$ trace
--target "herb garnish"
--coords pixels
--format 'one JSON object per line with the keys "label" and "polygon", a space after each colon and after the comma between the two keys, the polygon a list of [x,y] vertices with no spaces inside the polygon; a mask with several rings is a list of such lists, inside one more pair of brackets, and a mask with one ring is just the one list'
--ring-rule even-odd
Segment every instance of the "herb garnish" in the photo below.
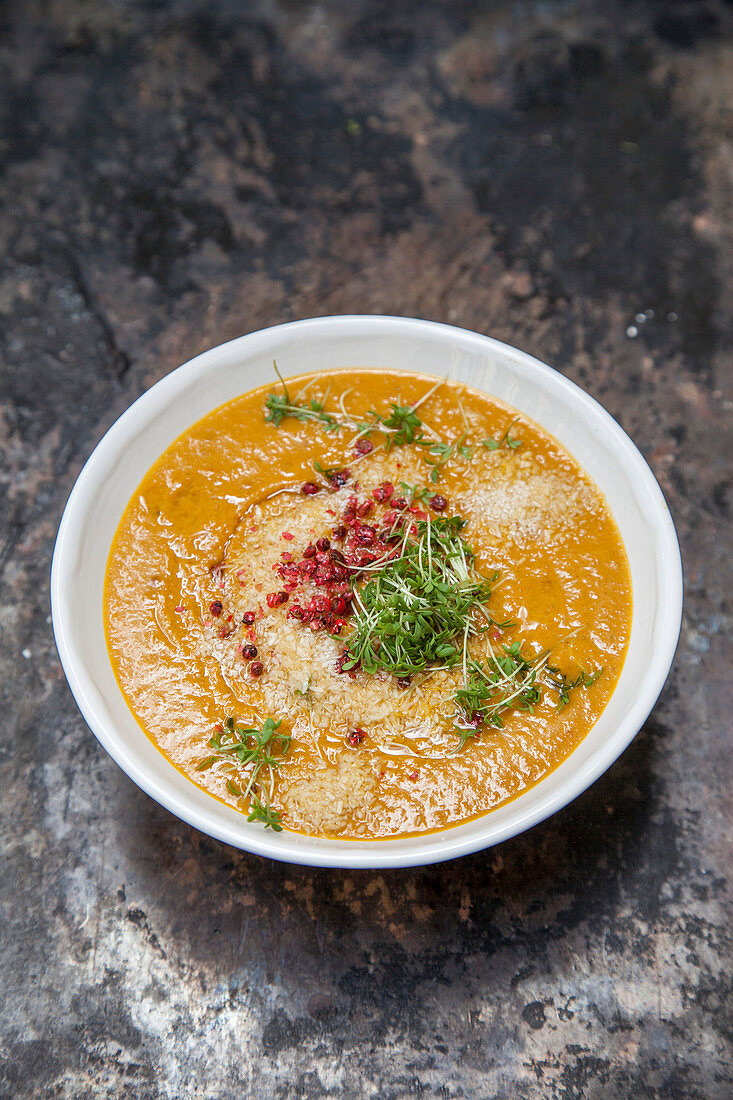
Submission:
{"label": "herb garnish", "polygon": [[486,667],[468,655],[469,639],[492,628],[507,629],[513,623],[496,623],[484,606],[490,597],[495,576],[488,581],[475,573],[473,552],[460,534],[466,522],[459,516],[415,523],[406,518],[399,556],[390,561],[379,563],[370,579],[356,596],[357,602],[344,670],[359,668],[370,674],[382,670],[402,678],[431,669],[463,667],[463,685],[455,693],[455,701],[465,721],[474,727],[460,730],[461,748],[480,722],[502,726],[501,714],[512,708],[531,709],[541,698],[536,679],[548,656],[530,660],[523,655],[518,641],[496,653],[488,643],[489,663]]}
{"label": "herb garnish", "polygon": [[574,680],[570,680],[560,669],[552,666],[547,666],[547,683],[559,695],[557,710],[562,710],[569,702],[569,692],[578,687],[590,687],[597,681],[603,671],[602,666],[591,675],[582,670]]}
{"label": "herb garnish", "polygon": [[280,396],[273,394],[269,394],[266,399],[267,413],[265,419],[278,427],[285,418],[290,416],[300,421],[316,420],[322,423],[327,431],[333,431],[338,429],[339,423],[334,417],[324,411],[323,404],[313,399],[306,405],[300,405],[292,402],[287,394]]}
{"label": "herb garnish", "polygon": [[[425,461],[433,467],[431,474],[431,480],[436,483],[445,464],[458,453],[466,462],[472,459],[475,449],[472,445],[466,443],[467,433],[463,432],[451,445],[445,442],[427,443],[420,444],[428,447],[428,453],[430,457],[426,456]],[[510,429],[518,418],[514,418],[504,433],[499,439],[487,439],[482,441],[482,445],[490,451],[496,450],[503,446],[509,447],[512,451],[521,445],[522,439],[510,436]]]}
{"label": "herb garnish", "polygon": [[535,705],[541,701],[541,692],[537,682],[538,675],[545,665],[549,653],[530,659],[521,652],[521,642],[515,641],[509,646],[503,645],[498,653],[489,646],[489,662],[486,667],[471,658],[467,663],[467,674],[464,685],[456,691],[456,701],[463,711],[469,724],[468,728],[460,729],[461,748],[471,735],[475,735],[477,724],[483,723],[500,728],[504,726],[502,714],[511,708],[532,712]]}
{"label": "herb garnish", "polygon": [[[311,399],[309,403],[301,403],[291,397],[284,380],[273,360],[273,365],[282,385],[283,394],[269,393],[265,399],[266,413],[265,419],[276,427],[280,426],[284,419],[291,417],[302,422],[309,421],[321,423],[327,432],[334,432],[342,428],[356,432],[355,443],[376,431],[386,437],[379,447],[388,453],[395,447],[413,444],[424,449],[426,463],[432,467],[430,478],[433,483],[437,483],[443,468],[450,459],[459,454],[466,461],[471,461],[476,447],[467,442],[467,432],[462,433],[452,444],[442,440],[418,417],[417,410],[443,382],[438,382],[412,405],[390,404],[390,411],[385,414],[373,409],[366,414],[371,420],[357,420],[346,413],[341,403],[341,412],[325,412],[325,400]],[[521,439],[510,436],[510,429],[518,418],[514,418],[500,439],[484,439],[481,444],[490,451],[504,446],[514,450],[521,444]],[[365,449],[364,454],[373,452]]]}
{"label": "herb garnish", "polygon": [[443,466],[458,452],[466,461],[471,459],[473,455],[473,449],[465,443],[467,436],[464,431],[452,444],[441,442],[428,444],[428,454],[425,458],[426,462],[433,467],[430,477],[433,483],[437,483]]}
{"label": "herb garnish", "polygon": [[462,658],[461,636],[471,629],[471,610],[489,599],[491,586],[477,575],[473,567],[473,553],[459,533],[466,521],[459,517],[420,521],[414,526],[411,516],[406,524],[400,555],[381,565],[357,595],[357,608],[353,621],[354,628],[347,645],[350,658],[344,665],[344,671],[359,666],[369,674],[381,669],[400,677],[412,675],[437,662],[445,667],[452,667]]}
{"label": "herb garnish", "polygon": [[341,467],[333,467],[325,468],[320,461],[316,459],[313,464],[313,468],[323,477],[330,482],[336,474],[340,471]]}
{"label": "herb garnish", "polygon": [[[274,782],[274,771],[282,762],[290,749],[291,736],[278,733],[281,722],[267,717],[261,729],[236,725],[234,717],[229,717],[210,739],[209,744],[216,752],[197,764],[197,771],[205,770],[221,759],[233,764],[236,760],[240,768],[247,769],[245,785],[230,778],[226,783],[230,793],[244,800],[250,799],[248,821],[263,821],[265,826],[277,831],[282,831],[281,814],[271,805]],[[261,776],[266,771],[268,780],[264,784]]]}
{"label": "herb garnish", "polygon": [[422,444],[425,439],[422,429],[422,421],[417,415],[415,411],[416,406],[400,406],[393,403],[391,406],[392,412],[385,417],[374,410],[370,410],[369,415],[375,419],[382,429],[386,429],[388,433],[384,449],[389,453],[393,446],[410,444],[414,442]]}
{"label": "herb garnish", "polygon": [[282,831],[281,817],[280,813],[267,803],[262,803],[256,795],[252,799],[249,812],[247,819],[248,822],[258,821],[263,823],[266,828],[270,828],[274,831],[278,832]]}
{"label": "herb garnish", "polygon": [[274,359],[273,365],[283,387],[283,394],[279,395],[272,393],[267,395],[265,403],[267,412],[265,418],[267,422],[272,422],[275,427],[279,427],[283,420],[288,417],[292,417],[300,421],[316,420],[322,423],[327,431],[333,431],[339,428],[339,423],[332,415],[324,411],[324,403],[313,399],[307,405],[298,403],[291,399],[286,383],[279,370]]}
{"label": "herb garnish", "polygon": [[430,490],[424,487],[404,482],[400,482],[400,486],[406,498],[409,506],[417,502],[424,504],[428,504],[432,494]]}
{"label": "herb garnish", "polygon": [[515,417],[510,423],[503,435],[498,440],[492,438],[482,441],[484,447],[491,451],[497,450],[503,445],[513,450],[519,447],[522,441],[521,438],[510,436],[510,430],[519,418]]}
{"label": "herb garnish", "polygon": [[[342,660],[342,672],[360,669],[370,675],[383,670],[402,680],[417,673],[462,667],[462,683],[455,693],[460,750],[481,724],[503,728],[503,715],[512,708],[531,712],[542,699],[542,687],[548,687],[559,694],[558,710],[567,704],[572,689],[591,686],[600,674],[581,673],[572,681],[558,669],[548,666],[549,651],[531,657],[523,652],[520,640],[494,647],[489,636],[516,625],[509,621],[497,622],[485,608],[497,576],[482,578],[474,568],[474,555],[461,533],[466,521],[460,517],[416,520],[405,512],[392,531],[398,542],[393,553],[359,569],[370,578],[356,591],[352,630]],[[483,634],[486,656],[481,662],[469,653],[469,640]],[[422,487],[401,483],[411,502],[428,494]]]}

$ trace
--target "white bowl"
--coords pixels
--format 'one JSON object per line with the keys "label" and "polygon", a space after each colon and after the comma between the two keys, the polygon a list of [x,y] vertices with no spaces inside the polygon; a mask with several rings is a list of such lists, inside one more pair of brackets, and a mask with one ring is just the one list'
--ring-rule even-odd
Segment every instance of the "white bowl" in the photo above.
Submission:
{"label": "white bowl", "polygon": [[[653,474],[631,440],[597,402],[563,376],[525,353],[473,332],[421,320],[375,316],[337,316],[294,322],[247,335],[205,352],[168,375],[137,400],[108,431],[82,470],[65,509],[54,552],[51,585],[54,632],[63,667],[81,712],[101,744],[141,788],[177,816],[206,833],[239,848],[289,862],[320,866],[365,867],[411,866],[445,860],[494,845],[543,820],[581,793],[617,759],[646,720],[666,679],[678,639],[681,618],[682,579],[679,549],[671,516]],[[340,841],[267,831],[199,789],[173,767],[144,734],[122,696],[110,665],[103,626],[103,584],[110,543],[127,502],[151,465],[179,434],[215,407],[272,379],[273,357],[285,376],[341,367],[396,368],[450,377],[491,393],[541,424],[571,452],[605,494],[627,548],[633,587],[633,618],[628,653],[618,685],[600,719],[575,751],[545,779],[513,801],[469,823],[418,837],[378,841]]]}

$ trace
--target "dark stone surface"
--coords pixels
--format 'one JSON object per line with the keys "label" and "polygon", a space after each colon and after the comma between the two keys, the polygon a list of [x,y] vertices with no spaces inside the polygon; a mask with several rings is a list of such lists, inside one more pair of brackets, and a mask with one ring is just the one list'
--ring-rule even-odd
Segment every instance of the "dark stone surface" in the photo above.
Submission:
{"label": "dark stone surface", "polygon": [[[732,8],[717,2],[348,3],[7,0],[0,9],[0,687],[2,694],[2,908],[0,1082],[1,1097],[432,1097],[723,1100],[733,1095],[730,906],[731,767],[729,438],[733,250],[730,182],[733,87]],[[99,748],[78,714],[57,661],[50,627],[47,585],[53,539],[65,500],[83,461],[114,417],[150,383],[193,354],[232,336],[289,318],[346,311],[393,312],[446,320],[492,334],[539,355],[595,394],[633,436],[659,477],[679,527],[686,574],[686,614],[674,670],[651,719],[622,759],[576,803],[524,836],[476,856],[433,868],[382,874],[316,871],[276,865],[224,847],[181,824],[136,789]]]}

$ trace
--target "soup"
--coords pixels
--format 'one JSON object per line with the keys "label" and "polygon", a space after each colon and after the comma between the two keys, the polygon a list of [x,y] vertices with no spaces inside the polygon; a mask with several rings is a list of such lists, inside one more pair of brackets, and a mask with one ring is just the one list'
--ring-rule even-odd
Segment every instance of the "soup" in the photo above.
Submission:
{"label": "soup", "polygon": [[345,839],[379,839],[443,829],[491,811],[537,783],[573,752],[603,711],[621,671],[630,629],[631,589],[626,553],[606,502],[589,478],[549,434],[504,404],[463,385],[411,373],[349,369],[293,378],[246,394],[207,415],[175,441],[146,475],[122,517],[110,552],[105,589],[105,619],[111,663],[128,704],[149,738],[193,782],[264,827]]}

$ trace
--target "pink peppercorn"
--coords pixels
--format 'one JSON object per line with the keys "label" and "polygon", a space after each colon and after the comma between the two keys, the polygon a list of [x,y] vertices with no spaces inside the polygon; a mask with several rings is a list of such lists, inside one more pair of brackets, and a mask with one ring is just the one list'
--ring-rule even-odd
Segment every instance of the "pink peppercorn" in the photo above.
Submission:
{"label": "pink peppercorn", "polygon": [[287,592],[282,590],[274,593],[269,593],[266,597],[266,602],[268,607],[273,608],[288,601],[289,597]]}

